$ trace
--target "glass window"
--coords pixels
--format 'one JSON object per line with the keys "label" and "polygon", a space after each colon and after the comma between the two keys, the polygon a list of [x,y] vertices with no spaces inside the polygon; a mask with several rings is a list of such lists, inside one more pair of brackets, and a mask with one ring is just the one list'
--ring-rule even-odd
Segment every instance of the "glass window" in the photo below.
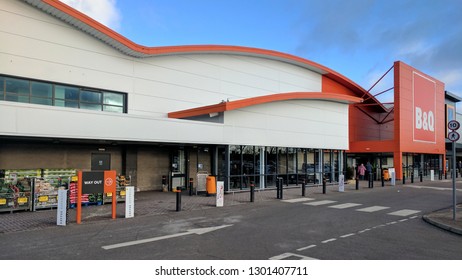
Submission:
{"label": "glass window", "polygon": [[287,149],[285,148],[278,148],[278,174],[287,174]]}
{"label": "glass window", "polygon": [[37,104],[46,105],[50,105],[51,107],[52,103],[52,99],[43,98],[35,97],[31,97],[30,103]]}
{"label": "glass window", "polygon": [[4,98],[4,82],[5,78],[1,76],[0,77],[0,100],[3,100]]}
{"label": "glass window", "polygon": [[99,111],[103,110],[102,109],[102,105],[100,104],[84,103],[80,103],[80,108],[83,109]]}
{"label": "glass window", "polygon": [[96,103],[101,103],[102,100],[101,95],[103,95],[99,92],[96,92],[92,91],[82,90],[80,94],[80,100],[81,102]]}
{"label": "glass window", "polygon": [[126,113],[126,94],[113,92],[100,92],[97,90],[84,90],[75,86],[69,86],[30,80],[0,76],[0,100],[4,100],[17,102],[38,104],[52,106],[87,109],[92,110],[122,113]]}
{"label": "glass window", "polygon": [[277,147],[267,147],[266,150],[267,151],[266,158],[266,167],[265,173],[268,174],[276,174],[277,166]]}
{"label": "glass window", "polygon": [[305,161],[305,150],[303,149],[297,149],[297,172],[298,174],[302,174],[306,173],[306,170],[304,170],[306,166]]}
{"label": "glass window", "polygon": [[[52,86],[51,84],[35,82],[31,82],[31,95],[37,97],[48,98],[52,98]],[[30,101],[33,103],[36,103],[34,102]]]}
{"label": "glass window", "polygon": [[242,146],[243,164],[243,173],[247,175],[250,175],[255,174],[254,168],[255,166],[254,161],[254,146]]}
{"label": "glass window", "polygon": [[241,147],[239,146],[230,146],[230,167],[231,165],[230,175],[241,175]]}
{"label": "glass window", "polygon": [[123,113],[123,107],[115,106],[103,105],[103,111],[113,112],[122,113]]}
{"label": "glass window", "polygon": [[19,79],[15,79],[9,78],[7,79],[6,80],[6,92],[11,93],[15,93],[19,95],[29,95],[30,93],[29,81]]}
{"label": "glass window", "polygon": [[11,101],[25,103],[29,103],[29,95],[20,95],[13,93],[9,93],[7,92],[5,96],[5,100],[7,101]]}
{"label": "glass window", "polygon": [[74,108],[79,108],[79,104],[78,101],[59,100],[58,100],[59,99],[55,100],[55,106],[63,107]]}
{"label": "glass window", "polygon": [[287,161],[288,169],[288,173],[290,174],[294,174],[296,173],[297,159],[296,149],[294,148],[288,148],[288,153],[287,151],[288,157],[288,163]]}
{"label": "glass window", "polygon": [[55,88],[55,98],[59,99],[78,100],[79,100],[79,89],[75,87],[71,87],[65,86],[56,85]]}
{"label": "glass window", "polygon": [[124,97],[122,94],[105,92],[103,93],[104,99],[103,103],[106,104],[110,105],[123,106],[124,102]]}

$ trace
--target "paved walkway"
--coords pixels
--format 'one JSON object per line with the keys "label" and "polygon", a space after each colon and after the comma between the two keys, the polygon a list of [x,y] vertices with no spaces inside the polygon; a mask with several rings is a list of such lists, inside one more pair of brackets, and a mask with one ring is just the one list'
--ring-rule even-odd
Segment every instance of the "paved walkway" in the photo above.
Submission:
{"label": "paved walkway", "polygon": [[[0,213],[0,234],[41,229],[56,226],[56,209],[45,209],[34,212],[25,211],[9,213]],[[176,193],[153,191],[151,192],[139,192],[135,194],[135,216],[156,215],[160,215],[172,213],[176,212]],[[452,208],[444,209],[423,215],[424,220],[434,225],[458,234],[462,234],[462,203],[457,206],[456,221],[453,220],[453,215]],[[181,211],[192,211],[204,209],[215,208],[216,199],[215,196],[196,195],[190,196],[185,191],[182,195]],[[90,206],[82,208],[82,223],[89,223],[100,220],[111,219],[111,204],[107,204],[100,206]],[[239,192],[225,194],[224,207],[228,207],[246,203],[250,203],[250,195],[249,191]],[[255,195],[254,203],[258,203],[264,201],[276,200],[276,189],[270,190],[256,190]],[[301,188],[298,187],[284,189],[284,199],[301,198]],[[443,183],[447,186],[448,180],[434,182],[426,181],[422,183],[417,182],[409,186],[437,186]],[[322,186],[310,186],[306,188],[306,196],[322,192]],[[125,203],[118,203],[117,208],[117,217],[122,219],[125,215]],[[76,209],[69,209],[68,223],[76,223]],[[355,191],[355,181],[351,181],[350,184],[345,184],[345,191]],[[327,192],[338,192],[338,185],[327,186]],[[367,182],[361,181],[359,187],[360,189],[367,188]],[[380,187],[380,182],[374,182],[374,187]]]}

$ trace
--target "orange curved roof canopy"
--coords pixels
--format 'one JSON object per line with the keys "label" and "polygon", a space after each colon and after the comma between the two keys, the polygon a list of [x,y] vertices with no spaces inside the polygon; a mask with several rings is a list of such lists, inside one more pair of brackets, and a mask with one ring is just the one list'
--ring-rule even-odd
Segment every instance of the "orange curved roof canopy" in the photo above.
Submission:
{"label": "orange curved roof canopy", "polygon": [[250,98],[233,101],[222,102],[214,105],[204,106],[191,109],[168,113],[168,118],[186,118],[209,114],[234,110],[251,106],[273,102],[279,101],[296,100],[305,100],[309,99],[314,100],[324,100],[345,103],[357,103],[362,102],[361,98],[336,93],[314,92],[293,92],[289,93],[284,93],[274,94]]}

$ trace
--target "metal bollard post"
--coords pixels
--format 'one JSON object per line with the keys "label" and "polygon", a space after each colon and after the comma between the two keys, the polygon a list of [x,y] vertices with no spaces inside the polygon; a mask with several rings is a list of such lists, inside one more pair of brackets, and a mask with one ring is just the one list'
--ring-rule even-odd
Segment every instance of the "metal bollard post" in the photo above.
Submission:
{"label": "metal bollard post", "polygon": [[176,192],[176,210],[177,212],[181,211],[181,189],[178,188],[180,187],[177,187]]}
{"label": "metal bollard post", "polygon": [[403,186],[405,183],[405,179],[406,177],[404,173],[403,174]]}
{"label": "metal bollard post", "polygon": [[414,182],[414,174],[412,171],[411,176],[411,184],[415,183]]}
{"label": "metal bollard post", "polygon": [[382,176],[381,179],[381,186],[384,187],[385,183],[384,176]]}
{"label": "metal bollard post", "polygon": [[421,172],[419,173],[420,181],[421,183],[423,180],[423,173]]}
{"label": "metal bollard post", "polygon": [[254,182],[251,182],[250,185],[250,202],[254,202],[255,196],[255,187]]}
{"label": "metal bollard post", "polygon": [[276,183],[277,195],[277,199],[280,199],[280,189],[279,178],[276,178]]}
{"label": "metal bollard post", "polygon": [[323,190],[323,194],[326,194],[326,180],[327,179],[323,178],[323,185],[322,186]]}
{"label": "metal bollard post", "polygon": [[374,187],[373,183],[374,185],[374,180],[373,175],[370,179],[370,185],[372,189]]}
{"label": "metal bollard post", "polygon": [[280,187],[280,199],[283,199],[283,178],[281,177],[279,179],[280,181],[280,185],[279,183]]}
{"label": "metal bollard post", "polygon": [[193,178],[190,178],[189,181],[189,196],[192,196],[193,192]]}
{"label": "metal bollard post", "polygon": [[445,172],[445,180],[447,180],[447,172]]}
{"label": "metal bollard post", "polygon": [[302,185],[302,196],[305,197],[306,195],[306,185],[305,180],[303,180]]}
{"label": "metal bollard post", "polygon": [[371,176],[369,176],[368,179],[368,188],[371,188]]}
{"label": "metal bollard post", "polygon": [[360,189],[359,188],[359,180],[360,179],[356,178],[355,187],[356,190]]}

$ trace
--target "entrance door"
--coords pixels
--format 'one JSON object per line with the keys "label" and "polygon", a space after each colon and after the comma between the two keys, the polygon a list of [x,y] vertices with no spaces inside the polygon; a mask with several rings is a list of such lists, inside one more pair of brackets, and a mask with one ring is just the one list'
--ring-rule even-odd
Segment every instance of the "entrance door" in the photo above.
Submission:
{"label": "entrance door", "polygon": [[184,149],[175,149],[177,150],[172,150],[171,157],[171,177],[170,175],[171,181],[171,190],[175,189],[178,187],[185,187],[186,169],[186,154]]}
{"label": "entrance door", "polygon": [[107,153],[92,153],[91,158],[91,170],[93,171],[110,170],[111,168],[111,154]]}

